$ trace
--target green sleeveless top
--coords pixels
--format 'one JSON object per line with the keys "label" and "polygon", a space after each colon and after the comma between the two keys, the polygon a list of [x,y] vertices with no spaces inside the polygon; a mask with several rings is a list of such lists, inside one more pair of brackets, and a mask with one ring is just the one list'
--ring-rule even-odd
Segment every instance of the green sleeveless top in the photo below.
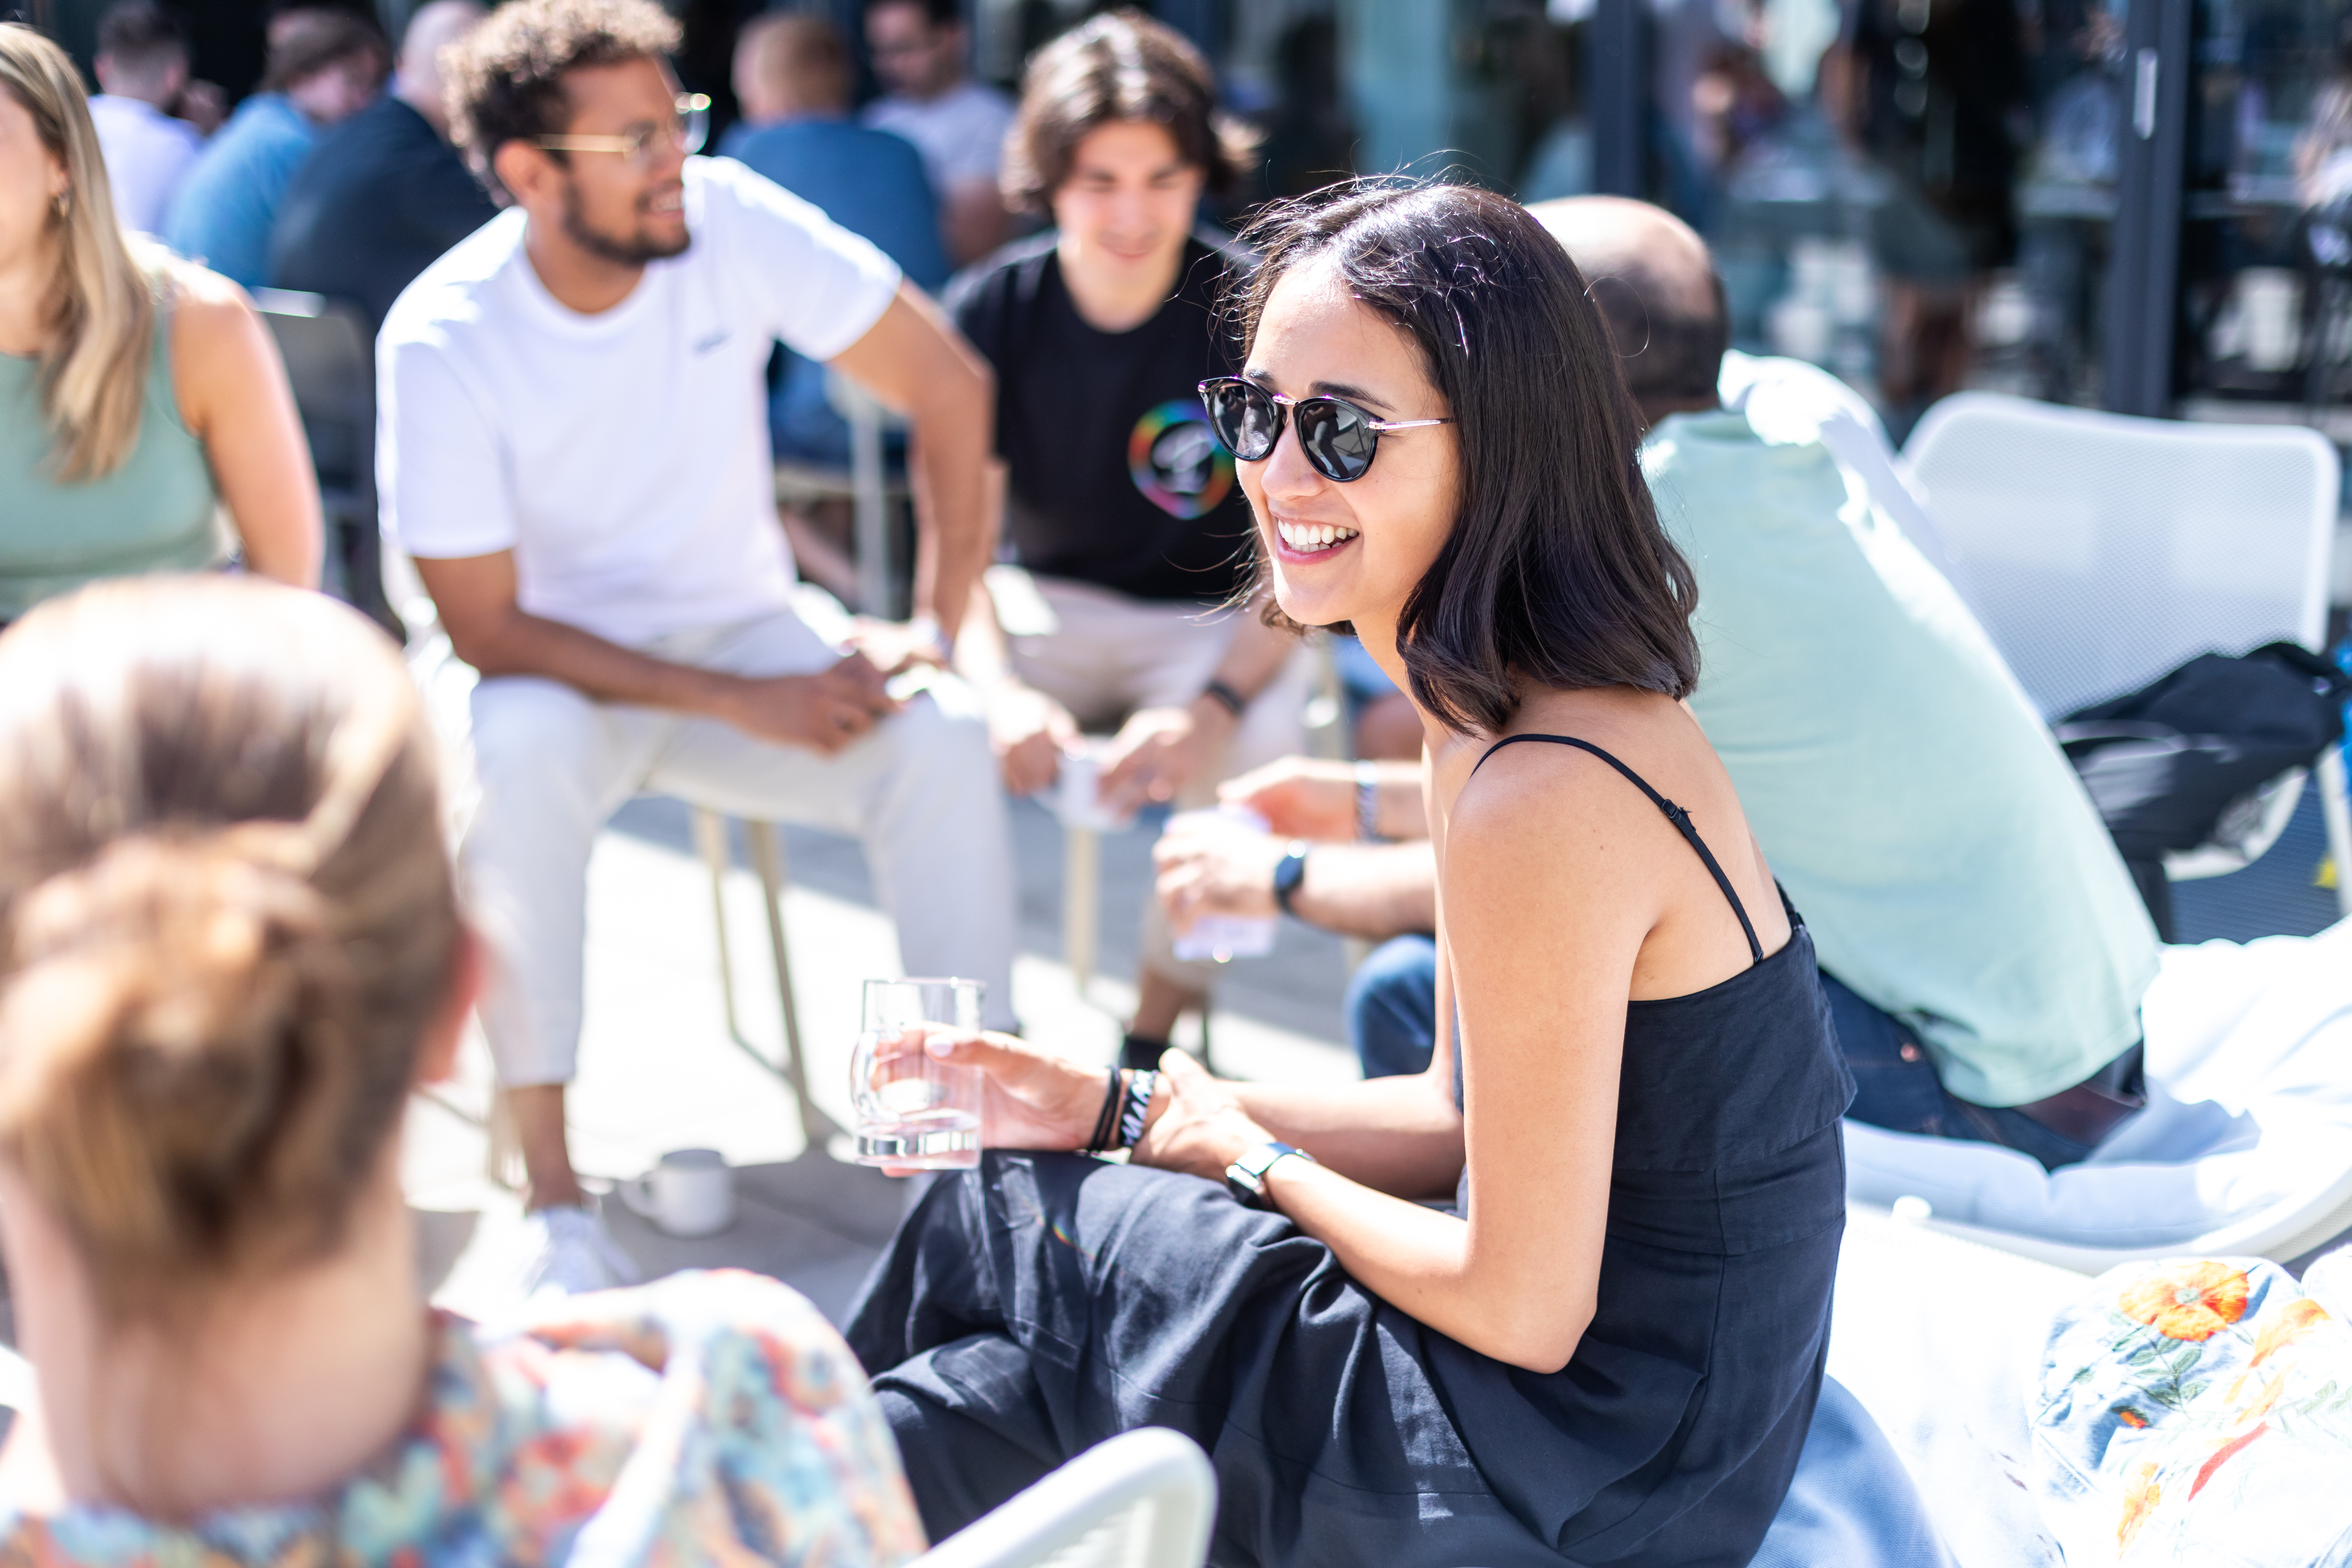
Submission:
{"label": "green sleeveless top", "polygon": [[172,374],[170,310],[159,310],[136,447],[123,466],[95,480],[65,484],[53,478],[51,435],[41,410],[37,360],[0,354],[0,622],[15,620],[41,601],[100,578],[160,572],[205,570],[227,560],[229,543],[216,513],[216,495],[201,442],[181,423]]}

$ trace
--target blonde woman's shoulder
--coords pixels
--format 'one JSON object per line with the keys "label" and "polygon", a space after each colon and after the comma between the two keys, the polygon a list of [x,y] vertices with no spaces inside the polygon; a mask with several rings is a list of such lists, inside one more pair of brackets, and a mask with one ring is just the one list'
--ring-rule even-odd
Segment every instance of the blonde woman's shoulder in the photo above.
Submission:
{"label": "blonde woman's shoulder", "polygon": [[166,253],[151,271],[168,313],[174,387],[184,423],[200,436],[222,408],[257,395],[270,396],[283,378],[274,342],[246,289],[219,273]]}
{"label": "blonde woman's shoulder", "polygon": [[142,258],[142,267],[154,281],[159,300],[170,310],[175,324],[175,339],[184,322],[200,332],[254,319],[256,312],[252,300],[242,287],[215,271],[171,253],[159,251],[153,258]]}

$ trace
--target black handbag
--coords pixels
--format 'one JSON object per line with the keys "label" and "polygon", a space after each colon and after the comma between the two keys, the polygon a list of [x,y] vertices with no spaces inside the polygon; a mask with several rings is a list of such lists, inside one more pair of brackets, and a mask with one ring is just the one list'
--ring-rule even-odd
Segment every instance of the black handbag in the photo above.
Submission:
{"label": "black handbag", "polygon": [[2172,941],[2172,910],[2163,857],[2211,842],[2225,819],[2271,780],[2311,763],[2344,735],[2343,704],[2352,696],[2352,678],[2300,645],[2274,641],[2241,657],[2201,654],[2140,690],[2073,712],[2053,728],[2138,886],[2160,936]]}

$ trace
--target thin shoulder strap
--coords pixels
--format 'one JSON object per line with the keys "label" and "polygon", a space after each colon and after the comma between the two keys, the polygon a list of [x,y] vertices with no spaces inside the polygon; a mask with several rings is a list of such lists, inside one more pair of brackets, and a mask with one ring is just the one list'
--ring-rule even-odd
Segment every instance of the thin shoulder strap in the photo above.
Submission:
{"label": "thin shoulder strap", "polygon": [[1696,830],[1687,811],[1659,794],[1645,779],[1604,749],[1578,738],[1533,733],[1507,736],[1488,749],[1473,770],[1473,774],[1499,750],[1513,743],[1538,742],[1561,744],[1580,749],[1603,761],[1640,789],[1666,816],[1691,845],[1729,903],[1746,936],[1753,963],[1762,963],[1764,954],[1751,921],[1729,879]]}

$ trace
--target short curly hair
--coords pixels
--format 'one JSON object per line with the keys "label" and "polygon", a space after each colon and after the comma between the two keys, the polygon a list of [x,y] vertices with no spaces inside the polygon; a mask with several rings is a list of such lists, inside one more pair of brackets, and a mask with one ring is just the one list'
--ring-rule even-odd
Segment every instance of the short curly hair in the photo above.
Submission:
{"label": "short curly hair", "polygon": [[1215,110],[1215,80],[1204,58],[1182,35],[1129,7],[1097,16],[1040,49],[1026,69],[1018,112],[1006,138],[1001,187],[1008,206],[1045,215],[1055,193],[1069,177],[1077,149],[1087,135],[1103,124],[1122,121],[1154,121],[1168,130],[1185,163],[1202,171],[1209,195],[1223,196],[1256,164],[1254,138],[1247,129]]}
{"label": "short curly hair", "polygon": [[576,69],[665,57],[676,51],[681,41],[680,25],[650,0],[511,0],[453,47],[447,64],[447,96],[453,138],[492,193],[504,195],[491,165],[498,150],[507,142],[560,133],[566,122],[568,106],[562,78]]}

